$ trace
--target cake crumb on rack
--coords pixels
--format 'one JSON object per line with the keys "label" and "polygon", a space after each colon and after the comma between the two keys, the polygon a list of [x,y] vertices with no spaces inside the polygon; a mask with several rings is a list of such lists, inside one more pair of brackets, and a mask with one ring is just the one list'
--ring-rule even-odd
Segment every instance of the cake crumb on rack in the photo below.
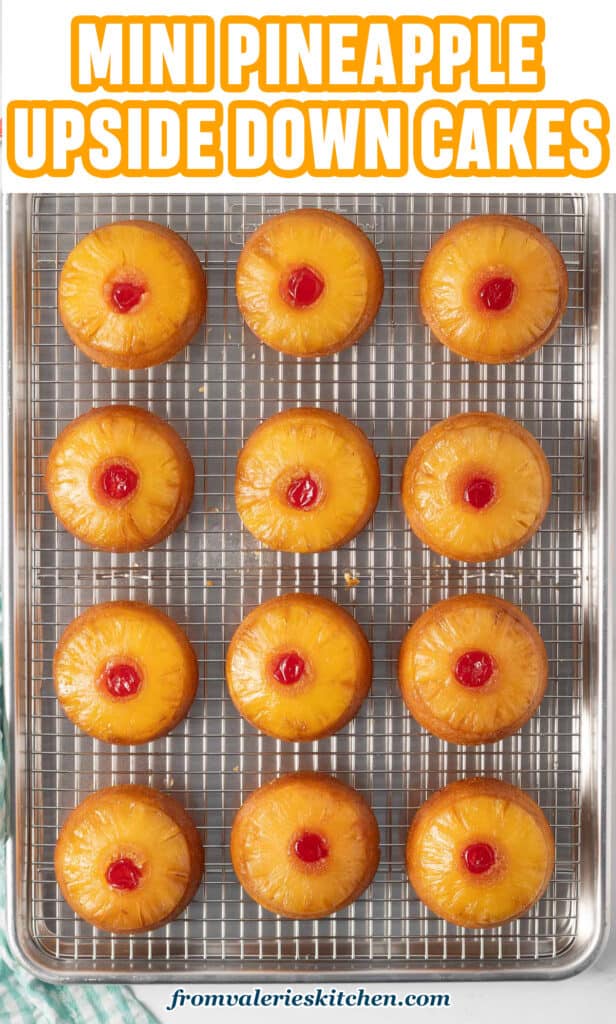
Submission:
{"label": "cake crumb on rack", "polygon": [[210,580],[206,580],[205,586],[209,588],[214,586],[214,581]]}
{"label": "cake crumb on rack", "polygon": [[348,588],[350,588],[358,586],[360,582],[360,578],[359,575],[346,571],[344,574],[345,583]]}
{"label": "cake crumb on rack", "polygon": [[206,386],[204,385],[202,385],[197,389],[199,393],[203,394],[206,390]]}

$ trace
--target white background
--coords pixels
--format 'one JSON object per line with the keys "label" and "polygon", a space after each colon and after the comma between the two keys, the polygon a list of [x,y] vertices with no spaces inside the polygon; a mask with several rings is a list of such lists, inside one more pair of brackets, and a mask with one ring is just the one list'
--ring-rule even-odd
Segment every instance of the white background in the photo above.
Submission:
{"label": "white background", "polygon": [[[178,1024],[196,1024],[207,1020],[213,1024],[235,1024],[244,1021],[248,1024],[315,1024],[316,1019],[324,1024],[344,1023],[365,1024],[408,1024],[413,1021],[483,1024],[608,1024],[616,1016],[616,935],[612,935],[605,951],[598,963],[576,978],[558,982],[462,983],[439,985],[367,985],[358,980],[356,985],[335,984],[337,990],[354,991],[361,985],[366,991],[407,993],[446,992],[450,994],[451,1007],[445,1009],[367,1008],[310,1009],[264,1008],[249,1009],[187,1008],[170,1013],[164,1010],[176,985],[135,986],[134,991],[161,1021]],[[239,992],[245,989],[241,986],[203,986],[181,986],[187,992]],[[263,991],[284,991],[286,986],[262,986]]]}
{"label": "white background", "polygon": [[[367,14],[478,15],[540,15],[546,19],[546,38],[543,47],[546,87],[542,94],[530,93],[529,98],[568,100],[596,99],[610,109],[612,125],[610,139],[613,156],[610,168],[601,177],[586,179],[547,178],[533,179],[428,179],[414,171],[405,179],[390,178],[381,183],[380,191],[419,189],[429,191],[488,191],[569,190],[616,191],[616,85],[614,46],[616,35],[616,6],[613,0],[478,0],[472,4],[442,0],[413,5],[406,0],[364,0],[330,0],[319,3],[312,0],[228,0],[208,4],[199,0],[36,0],[4,0],[2,103],[15,99],[73,99],[88,102],[109,96],[102,91],[76,95],[70,89],[69,24],[74,15],[99,14],[208,14],[215,17],[230,14]],[[143,190],[170,191],[371,191],[379,190],[378,179],[346,178],[342,187],[333,179],[319,178],[316,184],[308,178],[278,179],[271,175],[238,181],[224,175],[217,179],[161,178],[141,181]],[[135,180],[89,178],[82,172],[68,179],[58,177],[47,181],[18,179],[5,168],[5,191],[133,191]],[[433,96],[428,89],[401,97],[413,106]],[[192,95],[204,103],[211,99],[229,100],[217,91]],[[485,99],[522,99],[526,94],[492,93]],[[259,98],[260,93],[230,94],[231,99]],[[472,94],[464,90],[443,98],[456,101]],[[264,98],[267,104],[285,97],[267,93]],[[191,99],[191,94],[174,93],[172,100]],[[137,93],[132,98],[147,99],[146,93]],[[111,97],[120,101],[124,95],[115,92]],[[377,92],[368,98],[379,99]]]}

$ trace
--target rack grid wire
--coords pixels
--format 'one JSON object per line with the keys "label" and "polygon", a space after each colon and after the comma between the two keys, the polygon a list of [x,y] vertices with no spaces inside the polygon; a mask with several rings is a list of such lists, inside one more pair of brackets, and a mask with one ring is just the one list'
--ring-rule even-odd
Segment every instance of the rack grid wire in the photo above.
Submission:
{"label": "rack grid wire", "polygon": [[[177,196],[47,196],[33,199],[31,257],[32,306],[29,415],[31,443],[30,619],[31,623],[29,857],[28,905],[32,934],[41,951],[68,970],[105,966],[143,971],[237,972],[244,967],[319,969],[386,966],[411,971],[424,964],[496,966],[557,958],[574,942],[577,926],[581,814],[579,783],[584,634],[582,595],[586,557],[583,536],[587,436],[586,207],[582,196]],[[410,623],[431,603],[466,590],[486,591],[518,603],[539,627],[548,648],[551,681],[538,713],[517,735],[499,743],[471,749],[445,743],[424,732],[404,709],[395,681],[398,648]],[[462,930],[437,919],[416,899],[405,876],[403,843],[414,811],[429,794],[450,780],[478,774],[499,776],[521,786],[539,800],[556,833],[556,869],[547,893],[535,908],[518,921],[484,931]],[[411,444],[439,419],[468,409],[498,412],[523,422],[541,442],[553,471],[553,499],[543,527],[525,548],[498,562],[468,566],[441,558],[420,544],[405,522],[398,493],[402,471]],[[110,937],[78,920],[59,896],[53,869],[54,841],[69,810],[94,789],[125,782],[149,783],[176,796],[192,814],[206,845],[206,872],[198,894],[180,919],[146,936]],[[449,225],[471,214],[499,212],[524,216],[548,233],[565,257],[570,283],[569,308],[556,338],[520,364],[489,366],[462,361],[431,338],[418,308],[418,276],[428,249]],[[208,321],[186,349],[161,367],[129,373],[101,368],[76,350],[62,328],[57,311],[58,274],[70,250],[88,231],[113,219],[150,218],[178,231],[196,251],[208,275]],[[355,221],[376,245],[385,269],[385,294],[376,322],[359,344],[331,358],[299,362],[259,344],[244,326],[234,296],[234,269],[245,238],[268,216],[303,205],[335,209]],[[240,888],[229,860],[229,833],[235,812],[252,789],[283,772],[304,769],[334,773],[366,794],[379,820],[383,857],[373,885],[355,904],[325,920],[301,922],[280,919],[257,906]],[[170,539],[148,552],[129,555],[91,551],[65,533],[49,509],[44,488],[45,459],[62,427],[91,407],[117,402],[136,403],[167,419],[187,442],[196,468],[193,510]],[[375,670],[372,691],[353,723],[331,738],[308,744],[283,743],[259,734],[237,715],[224,686],[224,656],[233,631],[247,612],[270,596],[295,590],[318,593],[337,601],[357,618],[372,644]],[[381,466],[382,492],[375,518],[354,542],[337,551],[306,557],[265,551],[243,529],[234,507],[233,490],[236,453],[261,419],[294,405],[317,405],[340,412],[361,426],[375,446]],[[185,628],[199,657],[200,687],[189,717],[169,736],[142,747],[116,748],[82,735],[64,717],[53,694],[52,657],[64,627],[89,605],[111,599],[139,599],[163,608]]]}

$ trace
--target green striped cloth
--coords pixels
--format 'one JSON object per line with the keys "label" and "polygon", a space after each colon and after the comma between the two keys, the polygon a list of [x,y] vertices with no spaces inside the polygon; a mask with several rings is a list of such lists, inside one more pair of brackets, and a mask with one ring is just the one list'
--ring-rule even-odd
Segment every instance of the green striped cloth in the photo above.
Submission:
{"label": "green striped cloth", "polygon": [[[5,888],[4,813],[5,771],[0,718],[0,1024],[87,1024],[155,1024],[155,1018],[139,1003],[130,990],[122,986],[74,984],[68,985],[55,985],[38,981],[16,963],[8,947],[5,934]],[[0,681],[0,706],[2,702],[2,689]],[[0,680],[2,667],[0,651]]]}

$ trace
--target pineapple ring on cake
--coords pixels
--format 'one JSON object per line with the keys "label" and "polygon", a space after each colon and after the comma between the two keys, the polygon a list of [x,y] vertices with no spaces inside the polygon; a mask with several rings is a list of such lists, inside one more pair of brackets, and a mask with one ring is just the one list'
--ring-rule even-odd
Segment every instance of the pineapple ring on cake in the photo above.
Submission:
{"label": "pineapple ring on cake", "polygon": [[193,898],[203,875],[204,853],[197,829],[188,814],[176,800],[151,788],[138,785],[120,785],[107,788],[88,796],[69,815],[59,835],[54,858],[56,878],[64,899],[77,915],[95,927],[115,933],[140,932],[160,927],[179,915]]}
{"label": "pineapple ring on cake", "polygon": [[380,858],[378,825],[370,807],[358,792],[336,779],[320,773],[301,772],[283,776],[263,786],[248,797],[236,815],[231,832],[231,857],[234,869],[243,888],[259,904],[274,913],[296,919],[325,917],[350,904],[366,889],[376,872]]}
{"label": "pineapple ring on cake", "polygon": [[235,491],[237,510],[246,528],[266,546],[277,550],[303,553],[323,551],[345,544],[361,531],[373,514],[380,493],[380,473],[375,453],[363,432],[343,416],[316,408],[296,408],[276,414],[265,421],[253,432],[239,455],[236,472]]}
{"label": "pineapple ring on cake", "polygon": [[455,925],[470,928],[495,927],[524,914],[543,896],[553,872],[555,848],[552,830],[542,810],[526,793],[514,786],[496,779],[474,778],[451,783],[430,797],[416,813],[409,830],[406,848],[406,864],[411,884],[420,900],[436,915]]}
{"label": "pineapple ring on cake", "polygon": [[481,594],[468,594],[443,600],[425,611],[409,630],[402,644],[398,667],[398,677],[403,698],[413,717],[426,729],[441,739],[460,744],[492,743],[512,734],[522,727],[535,712],[545,692],[548,676],[548,660],[543,640],[532,623],[520,609],[501,599]]}
{"label": "pineapple ring on cake", "polygon": [[133,369],[151,367],[169,359],[187,344],[203,321],[206,307],[206,281],[199,259],[189,245],[173,231],[156,223],[134,220],[105,225],[84,237],[70,253],[62,270],[59,287],[59,312],[68,335],[77,346],[94,361],[106,367]]}
{"label": "pineapple ring on cake", "polygon": [[501,558],[525,544],[541,525],[551,499],[551,473],[545,454],[535,438],[521,425],[505,417],[489,413],[466,413],[450,417],[426,432],[413,447],[405,465],[402,482],[402,502],[411,527],[420,540],[440,555],[469,562],[475,562]]}
{"label": "pineapple ring on cake", "polygon": [[142,550],[158,543],[172,533],[187,513],[192,500],[194,484],[194,470],[189,451],[174,429],[155,415],[133,406],[118,405],[93,409],[76,419],[63,430],[54,443],[47,461],[46,484],[50,505],[63,526],[79,539],[95,548],[121,552]]}
{"label": "pineapple ring on cake", "polygon": [[376,316],[383,295],[383,271],[377,252],[362,230],[340,214],[317,209],[299,209],[270,218],[249,237],[239,258],[236,277],[236,291],[239,308],[249,328],[262,342],[279,351],[298,357],[315,357],[331,354],[351,345],[363,335]]}
{"label": "pineapple ring on cake", "polygon": [[238,627],[229,646],[226,662],[226,677],[234,706],[252,725],[269,735],[287,741],[308,741],[334,734],[354,717],[371,687],[372,661],[370,647],[363,632],[351,615],[332,602],[321,597],[297,593],[281,596],[265,602],[251,612]]}
{"label": "pineapple ring on cake", "polygon": [[94,606],[76,618],[65,630],[54,655],[53,671],[56,694],[67,717],[84,732],[106,742],[122,744],[142,744],[167,734],[185,717],[196,694],[198,679],[197,658],[185,634],[169,616],[147,604],[131,601],[115,601]]}
{"label": "pineapple ring on cake", "polygon": [[560,252],[546,235],[533,225],[516,217],[505,215],[482,215],[459,222],[442,235],[429,252],[420,276],[419,297],[423,316],[436,338],[459,355],[482,363],[502,363],[525,357],[544,344],[556,331],[567,307],[568,293],[567,271]]}

